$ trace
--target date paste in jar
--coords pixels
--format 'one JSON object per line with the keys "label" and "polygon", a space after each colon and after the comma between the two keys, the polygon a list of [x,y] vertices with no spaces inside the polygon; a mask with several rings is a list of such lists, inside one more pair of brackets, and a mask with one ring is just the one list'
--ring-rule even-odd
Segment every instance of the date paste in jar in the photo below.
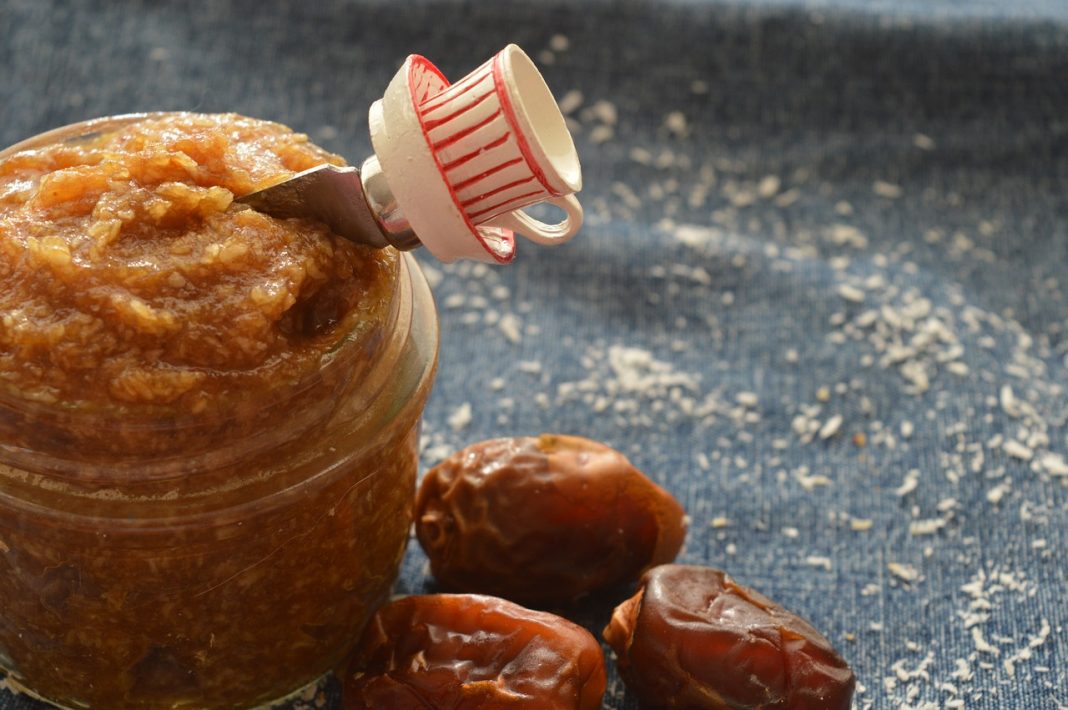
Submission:
{"label": "date paste in jar", "polygon": [[312,220],[276,219],[232,202],[238,196],[337,158],[281,125],[232,115],[161,114],[93,122],[61,130],[0,153],[0,667],[14,683],[63,706],[123,708],[248,707],[294,690],[339,663],[371,613],[387,596],[406,544],[417,461],[418,424],[436,364],[437,326],[430,294],[411,257],[351,244]]}
{"label": "date paste in jar", "polygon": [[298,220],[278,220],[232,204],[235,197],[325,162],[343,162],[281,125],[232,115],[177,115],[141,121],[116,131],[17,153],[0,163],[0,327],[0,381],[5,391],[36,402],[88,405],[159,406],[197,412],[219,407],[236,391],[260,390],[297,379],[317,362],[347,320],[380,317],[397,256],[393,250],[370,250],[335,237],[320,224]]}

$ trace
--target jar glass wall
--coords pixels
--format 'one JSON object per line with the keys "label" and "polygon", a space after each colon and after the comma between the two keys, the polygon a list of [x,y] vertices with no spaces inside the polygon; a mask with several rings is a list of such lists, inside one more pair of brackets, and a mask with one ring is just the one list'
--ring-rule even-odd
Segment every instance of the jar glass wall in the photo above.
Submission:
{"label": "jar glass wall", "polygon": [[[436,368],[438,330],[432,295],[413,257],[398,258],[388,316],[373,333],[343,334],[306,384],[279,391],[228,419],[199,427],[196,418],[162,416],[148,421],[116,415],[86,419],[59,406],[0,401],[0,664],[16,686],[67,707],[248,707],[289,693],[334,667],[343,657],[372,612],[388,595],[407,542],[417,464],[418,424]],[[23,149],[102,130],[98,121],[43,135],[0,153],[1,158]],[[158,442],[128,450],[121,441]],[[139,118],[122,118],[108,122],[106,128]]]}

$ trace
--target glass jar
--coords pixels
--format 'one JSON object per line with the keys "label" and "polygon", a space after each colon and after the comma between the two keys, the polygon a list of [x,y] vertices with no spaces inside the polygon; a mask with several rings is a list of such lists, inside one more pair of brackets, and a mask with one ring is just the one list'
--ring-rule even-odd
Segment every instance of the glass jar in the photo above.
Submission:
{"label": "glass jar", "polygon": [[[418,426],[436,368],[439,330],[432,295],[415,260],[407,253],[398,259],[387,318],[370,332],[345,332],[307,379],[237,406],[225,421],[185,416],[133,417],[119,413],[67,411],[60,403],[41,404],[0,398],[0,667],[9,673],[9,683],[61,706],[116,708],[243,708],[281,697],[307,684],[340,662],[375,608],[388,596],[406,546],[417,467]],[[0,159],[20,150],[82,138],[142,117],[132,116],[87,122],[46,133],[0,152]]]}

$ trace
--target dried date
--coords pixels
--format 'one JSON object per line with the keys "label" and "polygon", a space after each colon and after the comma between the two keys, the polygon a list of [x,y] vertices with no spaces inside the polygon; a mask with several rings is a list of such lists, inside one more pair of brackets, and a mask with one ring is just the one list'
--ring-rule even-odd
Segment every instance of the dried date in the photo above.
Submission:
{"label": "dried date", "polygon": [[607,685],[602,647],[587,630],[553,614],[530,610],[505,600],[489,596],[440,594],[406,597],[385,606],[373,618],[355,650],[343,680],[342,710],[416,709],[469,710],[496,708],[536,708],[548,710],[597,710]]}
{"label": "dried date", "polygon": [[416,530],[419,541],[428,554],[434,576],[446,589],[497,595],[533,606],[568,602],[596,590],[635,580],[649,567],[673,560],[682,544],[686,531],[684,511],[675,499],[634,467],[622,454],[602,444],[576,436],[544,435],[531,437],[497,439],[475,444],[453,455],[426,473],[416,499]]}
{"label": "dried date", "polygon": [[617,655],[617,665],[629,689],[651,708],[730,709],[849,710],[855,683],[854,674],[828,641],[806,621],[758,593],[739,584],[724,572],[703,566],[663,565],[646,572],[636,595],[617,607],[603,635]]}

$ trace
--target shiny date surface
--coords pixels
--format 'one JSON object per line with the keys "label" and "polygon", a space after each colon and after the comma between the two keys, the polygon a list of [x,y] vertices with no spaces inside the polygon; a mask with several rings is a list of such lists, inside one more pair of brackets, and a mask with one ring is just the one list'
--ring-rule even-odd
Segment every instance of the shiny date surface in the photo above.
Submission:
{"label": "shiny date surface", "polygon": [[829,641],[806,621],[762,595],[735,582],[727,573],[704,566],[665,565],[651,569],[642,579],[637,594],[617,607],[603,635],[616,653],[617,665],[627,685],[649,708],[731,709],[849,710],[855,683],[854,674]]}
{"label": "shiny date surface", "polygon": [[506,600],[482,595],[436,594],[402,598],[383,607],[372,620],[356,648],[343,678],[343,710],[404,709],[477,710],[495,708],[543,708],[547,710],[598,710],[606,687],[605,661],[598,641],[585,629],[553,614],[527,609]]}
{"label": "shiny date surface", "polygon": [[669,493],[652,482],[617,451],[588,439],[572,436],[544,435],[492,440],[475,444],[454,454],[426,474],[417,496],[415,520],[418,539],[429,556],[434,576],[445,589],[492,594],[535,606],[565,603],[592,592],[637,579],[649,567],[673,560],[684,540],[686,529],[684,510]]}

